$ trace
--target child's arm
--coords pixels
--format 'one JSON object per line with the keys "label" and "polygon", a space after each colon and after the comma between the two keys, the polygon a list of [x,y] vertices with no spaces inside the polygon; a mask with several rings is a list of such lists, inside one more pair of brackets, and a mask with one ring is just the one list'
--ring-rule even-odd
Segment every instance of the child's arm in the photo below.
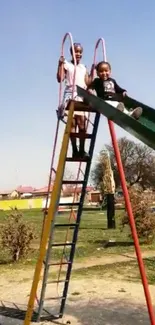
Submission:
{"label": "child's arm", "polygon": [[127,91],[119,86],[115,80],[114,81],[114,82],[116,94],[123,94],[121,95],[126,96],[127,92]]}
{"label": "child's arm", "polygon": [[92,78],[91,75],[88,74],[88,72],[86,72],[85,79],[85,83],[88,88],[90,86],[92,82]]}
{"label": "child's arm", "polygon": [[96,65],[92,65],[91,70],[89,75],[88,72],[86,73],[85,78],[85,82],[88,88],[89,87],[92,85],[93,81],[93,77],[95,66]]}
{"label": "child's arm", "polygon": [[63,56],[61,56],[58,63],[57,74],[57,80],[60,84],[61,81],[64,81],[66,72],[64,66],[65,60]]}

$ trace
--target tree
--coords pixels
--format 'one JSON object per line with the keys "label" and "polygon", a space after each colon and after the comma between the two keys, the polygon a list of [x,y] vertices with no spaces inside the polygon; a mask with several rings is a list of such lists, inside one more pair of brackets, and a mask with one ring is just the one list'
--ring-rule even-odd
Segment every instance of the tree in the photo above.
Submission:
{"label": "tree", "polygon": [[114,198],[115,190],[115,185],[112,168],[111,167],[111,163],[109,153],[107,149],[105,147],[100,154],[98,163],[99,165],[99,170],[98,170],[101,175],[99,176],[101,177],[100,182],[100,189],[102,193],[102,197],[104,201],[104,203],[106,199],[107,217],[107,225],[108,229],[115,228],[115,202]]}
{"label": "tree", "polygon": [[[72,195],[73,192],[74,194],[74,190],[76,186],[77,185],[74,185],[70,183],[68,184],[63,185],[62,196],[63,194],[66,198],[68,195],[68,197]],[[76,179],[77,175],[72,172],[73,171],[67,168],[65,168],[64,175],[64,180],[71,181]]]}
{"label": "tree", "polygon": [[30,250],[30,246],[32,241],[36,236],[34,230],[32,226],[27,224],[23,219],[23,215],[17,209],[13,209],[13,210],[6,218],[6,223],[2,226],[1,233],[1,239],[2,247],[6,248],[9,252],[14,262],[19,260],[22,257],[26,256],[27,254]]}
{"label": "tree", "polygon": [[[147,146],[141,143],[137,143],[125,137],[118,139],[118,144],[120,151],[121,156],[127,182],[129,186],[136,184],[140,185],[144,191],[147,188],[155,189],[155,156],[153,150]],[[99,155],[99,158],[92,172],[92,179],[95,185],[99,188],[101,187],[103,177],[102,154],[102,150]],[[120,178],[115,157],[114,150],[112,145],[106,145],[107,150],[109,151],[111,162],[112,170],[113,170],[116,187],[117,189],[120,185]]]}

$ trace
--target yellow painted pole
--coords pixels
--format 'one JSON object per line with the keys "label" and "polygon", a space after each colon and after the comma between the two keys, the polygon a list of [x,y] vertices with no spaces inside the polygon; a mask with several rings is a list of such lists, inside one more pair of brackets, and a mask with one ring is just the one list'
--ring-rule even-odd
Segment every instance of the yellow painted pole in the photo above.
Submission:
{"label": "yellow painted pole", "polygon": [[60,154],[59,159],[56,176],[51,196],[51,198],[47,216],[45,220],[44,229],[41,242],[40,248],[39,255],[36,266],[32,285],[26,314],[24,322],[24,325],[29,325],[31,322],[35,299],[41,272],[44,258],[46,253],[46,247],[50,233],[51,223],[54,217],[56,209],[57,201],[59,194],[61,184],[64,171],[65,161],[67,153],[68,146],[71,129],[72,122],[74,110],[74,104],[72,101],[69,108],[68,118],[65,130]]}

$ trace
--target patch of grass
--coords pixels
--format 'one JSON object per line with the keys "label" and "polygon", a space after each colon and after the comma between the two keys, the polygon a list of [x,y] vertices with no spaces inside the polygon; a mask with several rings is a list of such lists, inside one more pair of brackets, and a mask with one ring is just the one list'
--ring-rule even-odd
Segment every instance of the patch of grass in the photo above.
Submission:
{"label": "patch of grass", "polygon": [[[120,219],[123,212],[125,211],[121,210],[116,211],[116,221],[117,229],[107,230],[106,212],[96,210],[94,211],[83,211],[78,238],[77,247],[76,245],[75,261],[79,261],[91,257],[98,258],[106,255],[107,254],[120,254],[134,251],[134,247],[132,239],[129,238],[129,233],[130,231],[128,227],[122,232],[120,229]],[[32,245],[32,249],[29,253],[27,259],[19,261],[19,262],[11,266],[17,268],[33,267],[36,263],[37,259],[43,220],[43,215],[42,211],[35,209],[31,210],[24,210],[22,211],[24,219],[29,222],[33,225],[38,236],[36,240],[33,241]],[[67,228],[59,227],[55,229],[54,240],[55,243],[62,243],[66,241],[72,241],[73,233],[74,229],[69,229],[67,233]],[[11,263],[10,258],[7,252],[0,248],[0,269],[5,265],[5,267]],[[57,261],[61,259],[62,255],[63,248],[57,247],[52,250],[52,254],[51,256],[52,260]],[[57,223],[68,223],[69,214],[63,213],[65,214],[58,214],[56,218],[57,218]],[[141,245],[142,250],[150,249],[150,250],[155,248],[155,242],[151,245]],[[0,210],[0,224],[5,223],[5,213]],[[69,247],[66,247],[65,252],[65,256],[69,257],[70,249]],[[76,221],[72,218],[71,222],[73,223]]]}
{"label": "patch of grass", "polygon": [[[136,282],[141,281],[141,279],[138,265],[136,259],[135,260],[124,262],[119,262],[110,264],[102,265],[98,265],[90,267],[82,268],[75,270],[73,270],[72,277],[74,278],[85,277],[89,278],[96,277],[102,279],[111,278],[116,279],[120,279],[128,281]],[[150,285],[151,284],[155,284],[155,276],[154,272],[155,266],[155,258],[150,258],[152,259],[144,259],[145,266],[148,280]]]}

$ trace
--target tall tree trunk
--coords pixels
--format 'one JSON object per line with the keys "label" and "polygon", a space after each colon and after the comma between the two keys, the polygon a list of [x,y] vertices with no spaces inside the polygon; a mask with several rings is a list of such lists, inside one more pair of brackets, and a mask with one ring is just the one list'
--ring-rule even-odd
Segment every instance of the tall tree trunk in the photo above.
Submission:
{"label": "tall tree trunk", "polygon": [[115,201],[114,194],[107,194],[107,228],[110,229],[114,229],[116,228],[115,219]]}

